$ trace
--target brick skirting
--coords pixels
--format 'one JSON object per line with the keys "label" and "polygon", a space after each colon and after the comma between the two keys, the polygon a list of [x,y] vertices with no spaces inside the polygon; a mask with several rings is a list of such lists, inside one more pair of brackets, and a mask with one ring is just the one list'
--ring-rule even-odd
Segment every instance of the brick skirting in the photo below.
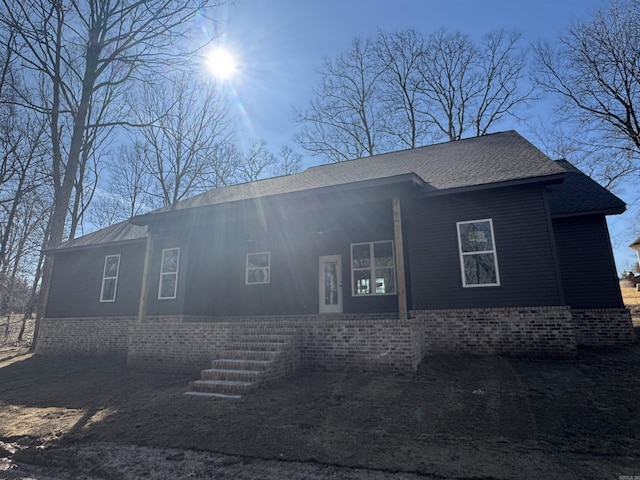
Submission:
{"label": "brick skirting", "polygon": [[42,321],[36,347],[36,354],[65,355],[116,355],[125,357],[127,355],[130,329],[135,322],[135,317],[90,317],[86,318],[46,318]]}
{"label": "brick skirting", "polygon": [[498,354],[542,356],[572,356],[576,354],[577,348],[576,334],[570,307],[552,307],[473,309],[445,310],[425,310],[412,312],[412,316],[419,321],[424,339],[423,350],[425,355],[457,352],[482,355]]}
{"label": "brick skirting", "polygon": [[609,346],[631,344],[636,342],[635,332],[633,328],[630,311],[624,307],[619,309],[573,309],[572,312],[573,319],[576,326],[578,344],[588,346]]}
{"label": "brick skirting", "polygon": [[139,369],[191,370],[209,367],[212,359],[220,355],[222,351],[234,342],[246,328],[259,328],[266,332],[288,332],[293,335],[295,355],[300,364],[330,369],[357,368],[404,371],[415,371],[418,361],[413,355],[412,339],[408,323],[382,315],[307,315],[309,316],[202,318],[195,317],[175,318],[153,318],[132,326],[128,356],[128,365]]}
{"label": "brick skirting", "polygon": [[407,322],[386,314],[361,314],[211,318],[180,316],[149,317],[140,323],[133,317],[79,318],[48,318],[43,321],[36,352],[42,354],[71,355],[118,355],[126,357],[129,366],[138,369],[181,371],[193,371],[206,368],[248,328],[258,328],[267,333],[285,332],[292,336],[296,364],[320,367],[333,370],[352,368],[414,372],[424,355],[457,353],[550,356],[571,356],[576,354],[578,345],[616,345],[633,343],[635,339],[629,312],[624,309],[572,310],[568,307],[552,307],[438,310],[411,311]]}

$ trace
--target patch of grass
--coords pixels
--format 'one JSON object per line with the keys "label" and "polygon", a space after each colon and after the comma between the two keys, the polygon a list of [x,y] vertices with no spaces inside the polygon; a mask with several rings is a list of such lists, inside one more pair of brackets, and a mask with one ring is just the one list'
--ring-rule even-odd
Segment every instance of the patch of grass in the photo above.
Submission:
{"label": "patch of grass", "polygon": [[621,287],[621,291],[624,303],[627,306],[640,306],[640,292],[638,292],[636,288],[630,287]]}

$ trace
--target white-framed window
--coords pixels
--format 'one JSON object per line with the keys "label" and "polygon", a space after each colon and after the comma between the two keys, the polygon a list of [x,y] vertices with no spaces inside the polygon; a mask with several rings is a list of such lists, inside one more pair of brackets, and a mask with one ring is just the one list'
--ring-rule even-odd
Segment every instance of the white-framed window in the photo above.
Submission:
{"label": "white-framed window", "polygon": [[158,295],[158,299],[175,299],[177,295],[177,290],[179,263],[180,251],[178,247],[163,249],[162,251],[161,270],[160,275]]}
{"label": "white-framed window", "polygon": [[113,255],[109,255],[105,256],[102,282],[101,289],[100,302],[115,302],[116,296],[118,275],[119,273],[120,253]]}
{"label": "white-framed window", "polygon": [[471,221],[457,222],[458,240],[463,287],[499,286],[500,285],[494,233],[491,218]]}
{"label": "white-framed window", "polygon": [[382,241],[351,244],[351,260],[352,296],[378,295],[387,295],[396,293],[395,271],[394,250],[393,241]]}
{"label": "white-framed window", "polygon": [[268,284],[270,281],[270,252],[257,252],[253,253],[248,253],[246,257],[246,267],[245,282],[247,285],[262,284]]}

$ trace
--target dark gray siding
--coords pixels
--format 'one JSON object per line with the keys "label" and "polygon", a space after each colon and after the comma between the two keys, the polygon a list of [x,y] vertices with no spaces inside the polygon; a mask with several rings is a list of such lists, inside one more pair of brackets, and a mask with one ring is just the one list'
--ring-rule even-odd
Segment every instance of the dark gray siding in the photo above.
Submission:
{"label": "dark gray siding", "polygon": [[[168,231],[155,234],[150,257],[147,292],[146,315],[180,315],[184,313],[184,304],[187,293],[187,281],[189,274],[189,261],[190,253],[188,247],[188,230],[181,225],[171,225]],[[176,298],[159,299],[159,289],[161,265],[163,249],[180,248],[179,256],[178,275],[176,294]]]}
{"label": "dark gray siding", "polygon": [[[149,299],[147,314],[174,314],[182,312],[189,315],[216,316],[279,315],[309,314],[318,312],[319,257],[323,255],[342,255],[343,308],[346,313],[397,312],[397,295],[353,297],[351,291],[350,244],[354,243],[394,239],[391,200],[367,202],[351,198],[338,206],[335,200],[314,198],[305,202],[271,205],[250,206],[246,205],[182,225],[174,224],[160,235],[164,238],[155,243],[149,279]],[[179,245],[181,252],[178,298],[174,300],[157,300],[161,249]],[[270,282],[266,284],[245,285],[246,254],[251,253],[270,251]]]}
{"label": "dark gray siding", "polygon": [[615,308],[623,306],[605,218],[601,216],[582,216],[578,217],[554,219],[553,223],[566,300],[568,305],[577,308]]}
{"label": "dark gray siding", "polygon": [[[139,242],[106,247],[81,249],[56,253],[53,277],[47,305],[46,316],[51,317],[112,316],[136,315],[138,311],[145,243]],[[105,255],[121,254],[120,264],[115,302],[100,302],[100,297]]]}
{"label": "dark gray siding", "polygon": [[[548,218],[543,186],[504,188],[472,193],[417,199],[412,206],[409,227],[409,246],[412,304],[412,309],[434,309],[560,305],[563,301],[556,272],[550,222]],[[463,288],[456,227],[456,222],[484,219],[492,218],[494,231],[501,286]]]}

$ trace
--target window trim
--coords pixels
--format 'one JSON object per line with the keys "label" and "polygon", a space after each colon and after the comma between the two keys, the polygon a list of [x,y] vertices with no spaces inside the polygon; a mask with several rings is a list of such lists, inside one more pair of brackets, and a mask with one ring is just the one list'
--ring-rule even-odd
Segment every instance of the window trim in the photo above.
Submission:
{"label": "window trim", "polygon": [[[456,226],[458,246],[460,261],[461,276],[463,288],[476,288],[500,286],[500,279],[497,255],[497,249],[492,218],[483,218],[485,219],[480,219],[456,222]],[[493,264],[495,269],[496,283],[467,284],[466,279],[464,263],[464,256],[479,255],[481,254],[493,254]],[[486,250],[470,252],[463,252],[462,249],[461,233],[460,226],[464,224],[477,223],[488,222],[491,235],[492,245],[492,250]]]}
{"label": "window trim", "polygon": [[[100,301],[102,303],[112,303],[116,301],[117,291],[119,272],[119,267],[121,258],[121,254],[113,254],[109,255],[105,255],[103,267],[103,274],[101,286]],[[116,256],[118,260],[116,272],[115,276],[106,277],[106,271],[108,259]],[[105,299],[104,297],[106,280],[115,280],[114,284],[113,295],[113,299]]]}
{"label": "window trim", "polygon": [[[271,277],[271,263],[270,258],[271,256],[270,251],[261,251],[259,252],[247,252],[245,259],[245,285],[265,285],[270,283]],[[249,260],[250,256],[255,255],[264,255],[267,255],[267,267],[249,267]],[[266,270],[266,281],[252,282],[249,281],[249,272],[255,270]]]}
{"label": "window trim", "polygon": [[[171,247],[169,248],[163,248],[162,253],[160,267],[159,283],[158,290],[158,300],[163,300],[176,299],[177,297],[178,277],[180,261],[180,247]],[[177,250],[177,259],[175,271],[169,272],[164,272],[163,269],[164,265],[165,253],[173,250]],[[162,296],[162,290],[164,278],[168,276],[175,276],[175,280],[174,287],[173,296]]]}
{"label": "window trim", "polygon": [[[377,241],[365,242],[350,243],[350,261],[351,283],[351,297],[371,297],[390,296],[397,295],[397,276],[395,260],[395,247],[394,240],[381,240]],[[390,268],[392,272],[394,281],[394,287],[393,292],[377,293],[375,291],[375,265],[374,246],[377,244],[383,244],[386,243],[391,243],[391,254],[392,264],[387,267],[377,267],[380,268]],[[371,289],[371,293],[357,293],[354,288],[355,284],[354,279],[355,281],[354,271],[369,271],[371,275],[371,279],[374,284]],[[369,252],[371,261],[369,267],[365,268],[354,268],[353,247],[361,245],[369,245]]]}

